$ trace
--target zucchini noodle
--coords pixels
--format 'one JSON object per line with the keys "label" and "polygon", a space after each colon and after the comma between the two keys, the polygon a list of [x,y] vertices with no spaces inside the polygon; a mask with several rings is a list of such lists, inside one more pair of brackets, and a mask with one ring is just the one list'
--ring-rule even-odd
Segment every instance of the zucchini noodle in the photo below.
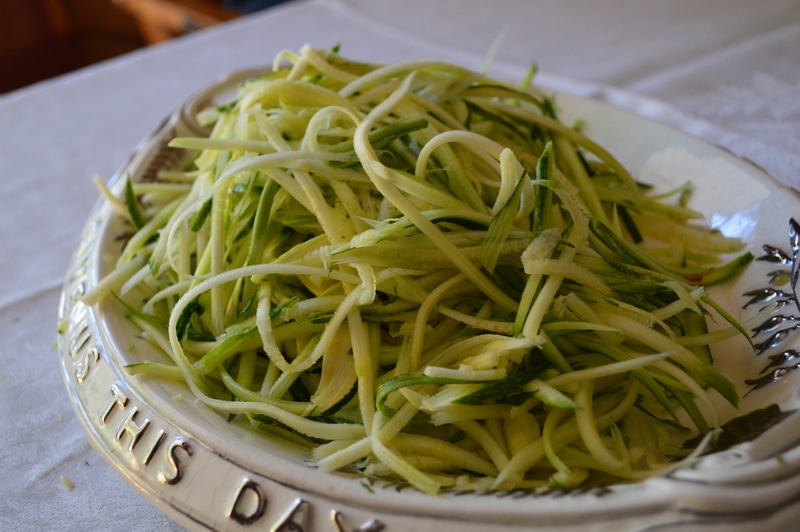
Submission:
{"label": "zucchini noodle", "polygon": [[[273,70],[243,82],[232,101],[201,112],[212,129],[207,138],[175,138],[170,145],[193,153],[186,168],[169,168],[153,183],[127,183],[125,198],[116,198],[100,183],[103,194],[132,226],[115,269],[84,298],[90,304],[111,296],[122,305],[161,358],[129,366],[136,377],[184,381],[201,403],[255,429],[289,437],[322,469],[405,483],[432,494],[445,490],[558,490],[636,480],[661,473],[704,450],[682,445],[720,426],[712,395],[737,405],[737,388],[714,368],[708,343],[747,332],[707,294],[703,286],[736,276],[752,258],[740,242],[707,228],[685,204],[687,186],[656,197],[610,154],[576,128],[558,121],[556,100],[531,86],[514,86],[439,60],[375,66],[346,59],[336,51],[304,47],[298,53],[281,52]],[[710,333],[706,321],[721,316],[724,329]]]}

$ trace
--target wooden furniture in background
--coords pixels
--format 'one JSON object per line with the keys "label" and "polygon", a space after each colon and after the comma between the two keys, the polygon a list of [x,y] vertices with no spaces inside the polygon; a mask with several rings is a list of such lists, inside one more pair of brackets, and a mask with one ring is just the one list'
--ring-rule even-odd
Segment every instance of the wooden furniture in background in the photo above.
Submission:
{"label": "wooden furniture in background", "polygon": [[0,0],[0,94],[55,76],[158,42],[235,17],[239,14],[223,8],[220,1],[208,0]]}
{"label": "wooden furniture in background", "polygon": [[105,0],[1,0],[0,6],[0,92],[5,92],[97,62],[135,49],[145,44],[138,30],[135,21]]}
{"label": "wooden furniture in background", "polygon": [[224,8],[218,1],[206,0],[112,0],[114,4],[128,12],[136,19],[143,38],[149,44],[155,44],[195,30],[207,27],[228,20],[235,18],[238,14]]}

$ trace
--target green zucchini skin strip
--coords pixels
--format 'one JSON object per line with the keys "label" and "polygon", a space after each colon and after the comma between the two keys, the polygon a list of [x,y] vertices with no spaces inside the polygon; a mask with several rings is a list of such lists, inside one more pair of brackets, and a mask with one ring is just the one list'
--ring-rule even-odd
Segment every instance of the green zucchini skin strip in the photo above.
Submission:
{"label": "green zucchini skin strip", "polygon": [[[84,297],[87,304],[119,304],[153,349],[153,360],[127,366],[136,377],[183,382],[200,402],[239,423],[286,438],[328,471],[348,468],[434,494],[442,490],[566,490],[641,479],[677,464],[692,451],[680,447],[719,427],[714,394],[736,407],[740,399],[734,384],[714,366],[714,340],[740,335],[753,345],[745,327],[703,289],[739,276],[754,257],[736,241],[703,226],[687,203],[688,183],[662,194],[636,179],[608,150],[559,118],[559,100],[526,82],[518,87],[446,62],[424,60],[388,65],[355,62],[332,50],[302,49],[278,54],[272,71],[243,82],[230,101],[202,111],[197,119],[211,128],[209,137],[172,139],[170,146],[192,152],[186,167],[165,169],[152,183],[125,182],[120,199],[101,189],[132,232],[126,234],[116,268]],[[710,332],[707,320],[719,317],[729,328]]]}

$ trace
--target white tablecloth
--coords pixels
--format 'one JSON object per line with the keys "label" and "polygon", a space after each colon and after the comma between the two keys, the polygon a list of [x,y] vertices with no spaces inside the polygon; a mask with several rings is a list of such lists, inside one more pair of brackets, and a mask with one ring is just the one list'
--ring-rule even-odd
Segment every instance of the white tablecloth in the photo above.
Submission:
{"label": "white tablecloth", "polygon": [[[267,64],[279,49],[298,49],[305,43],[325,48],[340,42],[345,55],[381,62],[427,57],[451,60],[478,70],[491,55],[489,74],[518,78],[533,61],[540,66],[539,83],[550,88],[600,99],[681,128],[718,144],[763,167],[778,180],[800,188],[800,0],[674,0],[661,2],[633,0],[396,0],[299,0],[11,93],[0,97],[0,339],[0,530],[168,530],[176,527],[122,480],[88,444],[66,395],[54,346],[58,298],[67,265],[88,212],[97,197],[91,175],[110,177],[141,138],[190,93],[232,70]],[[63,475],[75,484],[71,490],[59,480]]]}

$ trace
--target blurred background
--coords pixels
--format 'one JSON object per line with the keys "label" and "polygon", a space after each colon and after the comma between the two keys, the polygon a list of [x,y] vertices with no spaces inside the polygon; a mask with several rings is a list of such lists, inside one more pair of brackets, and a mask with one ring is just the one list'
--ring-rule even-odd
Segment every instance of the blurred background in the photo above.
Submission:
{"label": "blurred background", "polygon": [[141,48],[287,1],[283,0],[0,0],[0,94]]}

